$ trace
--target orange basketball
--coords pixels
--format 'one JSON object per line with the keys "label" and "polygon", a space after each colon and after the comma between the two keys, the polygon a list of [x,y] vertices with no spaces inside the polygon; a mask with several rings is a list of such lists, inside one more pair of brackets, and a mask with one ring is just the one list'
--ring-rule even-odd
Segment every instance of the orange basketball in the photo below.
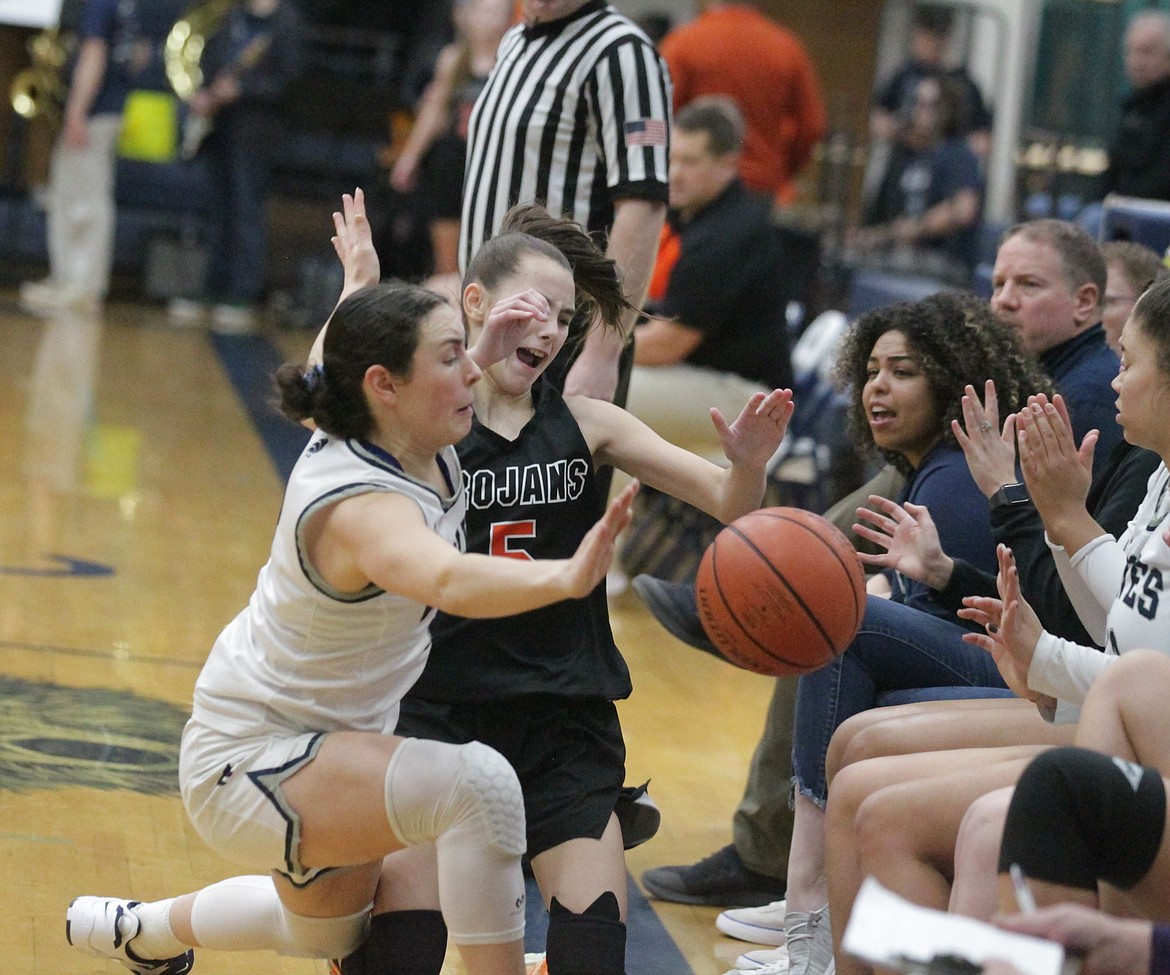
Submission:
{"label": "orange basketball", "polygon": [[798,508],[776,507],[752,511],[721,530],[703,556],[695,583],[699,617],[708,636],[724,656],[746,670],[773,676],[802,674],[820,668],[842,652],[858,631],[866,603],[865,577],[855,549],[838,529],[819,515]]}

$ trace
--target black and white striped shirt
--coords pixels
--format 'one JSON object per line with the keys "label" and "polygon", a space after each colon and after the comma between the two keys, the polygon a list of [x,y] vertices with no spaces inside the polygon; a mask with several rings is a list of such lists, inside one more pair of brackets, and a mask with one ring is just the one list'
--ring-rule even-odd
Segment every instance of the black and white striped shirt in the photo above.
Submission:
{"label": "black and white striped shirt", "polygon": [[602,0],[592,0],[569,17],[547,23],[513,27],[502,40],[496,65],[470,117],[459,259],[463,269],[480,245],[496,232],[508,208],[519,202],[542,202],[553,214],[567,214],[592,232],[607,231],[613,222],[615,200],[634,198],[668,201],[668,152],[671,94],[668,70],[650,41],[634,24]]}

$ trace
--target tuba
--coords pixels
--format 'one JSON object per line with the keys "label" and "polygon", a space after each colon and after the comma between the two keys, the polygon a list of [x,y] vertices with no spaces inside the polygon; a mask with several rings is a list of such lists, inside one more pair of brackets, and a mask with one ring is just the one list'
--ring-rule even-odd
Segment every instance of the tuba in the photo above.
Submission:
{"label": "tuba", "polygon": [[187,100],[201,87],[203,80],[201,61],[206,38],[218,30],[223,20],[234,5],[235,0],[203,0],[190,9],[172,28],[165,42],[164,55],[166,73],[171,86],[180,99]]}
{"label": "tuba", "polygon": [[11,104],[14,111],[26,120],[41,116],[54,121],[59,120],[66,97],[66,86],[62,75],[69,54],[66,43],[56,27],[51,27],[34,36],[29,42],[28,48],[32,58],[32,65],[18,72],[12,80],[9,91]]}

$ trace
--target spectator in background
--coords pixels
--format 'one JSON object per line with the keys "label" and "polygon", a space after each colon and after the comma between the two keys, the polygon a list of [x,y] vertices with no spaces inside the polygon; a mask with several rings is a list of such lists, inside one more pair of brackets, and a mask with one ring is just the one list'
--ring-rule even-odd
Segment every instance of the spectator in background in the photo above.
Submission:
{"label": "spectator in background", "polygon": [[455,0],[452,10],[457,39],[440,51],[431,80],[418,107],[417,116],[391,172],[390,181],[394,189],[405,194],[417,189],[428,224],[433,253],[434,286],[456,279],[446,290],[458,296],[458,244],[468,121],[473,107],[493,67],[499,42],[513,21],[512,0]]}
{"label": "spectator in background", "polygon": [[[201,60],[206,83],[190,99],[190,113],[208,128],[199,150],[207,161],[211,187],[211,211],[208,223],[208,261],[203,300],[212,303],[212,329],[222,333],[248,333],[256,328],[258,306],[265,292],[267,251],[266,201],[274,152],[279,143],[282,104],[286,90],[302,69],[302,21],[292,0],[244,0],[230,9],[219,29],[209,37]],[[169,307],[172,320],[179,324],[192,324],[203,318],[205,303],[176,298]]]}
{"label": "spectator in background", "polygon": [[963,67],[947,68],[945,61],[953,24],[954,8],[925,4],[915,8],[911,27],[909,60],[878,89],[871,115],[871,133],[876,141],[888,144],[894,141],[900,128],[913,110],[919,84],[924,78],[951,79],[960,95],[960,108],[956,121],[957,134],[969,138],[972,149],[979,157],[985,157],[990,147],[992,116],[978,87]]}
{"label": "spectator in background", "polygon": [[724,94],[735,100],[743,114],[745,125],[744,147],[740,160],[740,175],[747,188],[775,196],[781,203],[791,203],[796,195],[795,179],[809,160],[814,146],[826,133],[826,113],[813,63],[797,36],[746,4],[709,0],[699,0],[699,17],[667,34],[660,47],[668,66],[674,88],[674,107],[678,111],[700,95]]}
{"label": "spectator in background", "polygon": [[[603,0],[520,0],[522,22],[503,37],[496,66],[470,117],[459,262],[464,268],[483,242],[496,233],[506,213],[515,203],[541,201],[555,215],[568,215],[592,234],[606,234],[606,253],[618,264],[632,308],[641,307],[654,262],[668,198],[667,168],[671,99],[668,70],[644,32]],[[565,391],[623,403],[628,371],[619,367],[636,317],[632,311],[617,329],[590,329],[580,346],[559,357],[551,380]],[[583,332],[579,322],[569,337],[574,342]]]}
{"label": "spectator in background", "polygon": [[1102,323],[1108,345],[1118,354],[1120,334],[1139,295],[1153,282],[1167,273],[1161,257],[1151,249],[1135,242],[1118,240],[1101,244],[1101,252],[1106,261],[1107,279],[1103,304]]}
{"label": "spectator in background", "polygon": [[1151,199],[1170,200],[1170,12],[1147,10],[1132,16],[1125,34],[1124,69],[1133,91],[1123,102],[1118,129],[1110,149],[1110,164],[1104,178],[1104,192]]}
{"label": "spectator in background", "polygon": [[177,15],[174,3],[157,0],[88,0],[83,9],[78,35],[80,46],[66,100],[62,130],[52,152],[47,193],[47,230],[50,274],[46,280],[25,283],[20,290],[21,305],[36,312],[67,308],[97,308],[109,289],[115,222],[114,179],[124,103],[132,88],[167,88],[162,65],[162,45]]}
{"label": "spectator in background", "polygon": [[911,107],[890,150],[885,172],[863,215],[862,227],[847,235],[847,244],[854,252],[848,260],[862,265],[878,264],[891,270],[912,271],[960,285],[967,283],[976,262],[978,249],[978,227],[982,206],[982,185],[978,160],[961,135],[962,96],[952,79],[928,75],[917,82]]}
{"label": "spectator in background", "polygon": [[783,253],[772,219],[772,198],[748,189],[737,174],[744,144],[744,119],[732,98],[709,95],[688,103],[675,117],[670,157],[670,229],[677,234],[678,253],[661,295],[647,306],[657,316],[635,329],[635,361],[627,409],[666,439],[703,454],[719,445],[708,411],[715,405],[727,416],[757,391],[791,387],[792,372],[786,328]]}

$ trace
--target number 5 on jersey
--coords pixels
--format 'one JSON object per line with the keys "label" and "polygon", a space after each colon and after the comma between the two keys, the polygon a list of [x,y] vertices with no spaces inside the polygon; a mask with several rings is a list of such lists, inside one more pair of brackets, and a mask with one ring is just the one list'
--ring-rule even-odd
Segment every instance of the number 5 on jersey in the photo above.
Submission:
{"label": "number 5 on jersey", "polygon": [[519,546],[523,540],[536,538],[536,524],[534,519],[517,521],[494,522],[491,526],[489,555],[496,557],[508,557],[532,561],[533,556]]}

